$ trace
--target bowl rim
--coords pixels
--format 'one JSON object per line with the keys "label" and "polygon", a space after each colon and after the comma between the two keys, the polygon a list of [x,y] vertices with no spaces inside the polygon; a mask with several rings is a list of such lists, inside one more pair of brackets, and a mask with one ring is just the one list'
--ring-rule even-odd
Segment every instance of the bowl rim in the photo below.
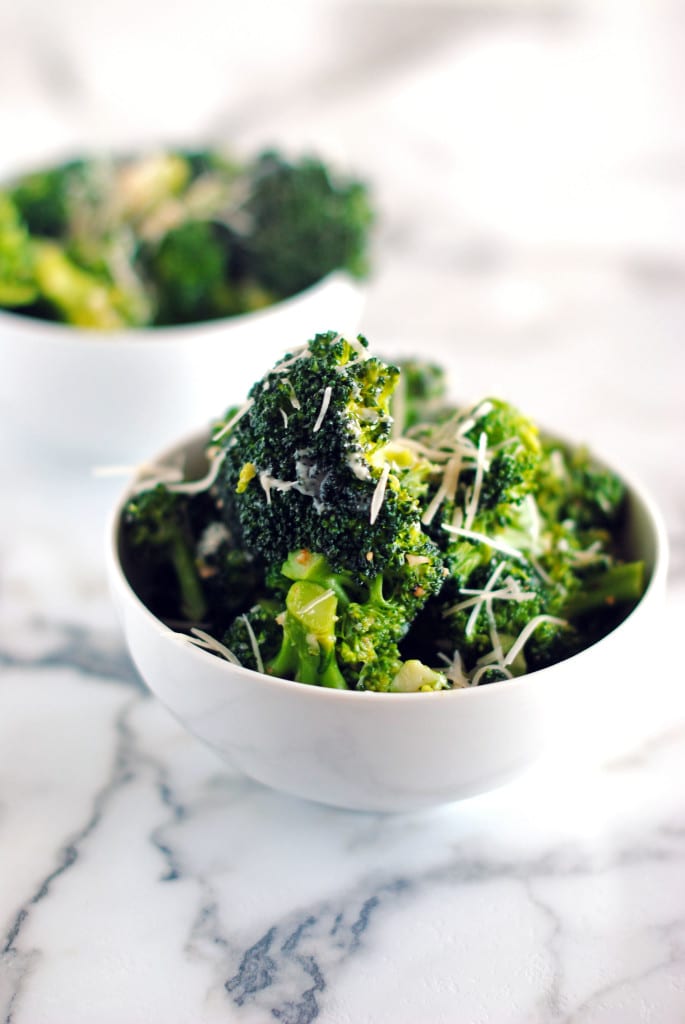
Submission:
{"label": "bowl rim", "polygon": [[[21,336],[40,334],[41,339],[51,337],[76,346],[109,346],[120,348],[128,344],[152,344],[173,341],[187,341],[189,334],[198,342],[226,332],[230,328],[241,329],[246,323],[255,324],[265,322],[308,301],[312,297],[340,283],[355,288],[361,293],[369,279],[355,278],[348,270],[337,268],[302,290],[259,309],[230,316],[188,323],[156,326],[126,327],[109,330],[77,326],[59,321],[27,316],[5,307],[0,307],[0,330],[5,322],[17,334]],[[0,333],[0,345],[4,339]]]}
{"label": "bowl rim", "polygon": [[[440,700],[482,700],[493,699],[492,695],[505,691],[509,693],[545,684],[546,677],[561,665],[587,660],[594,648],[608,642],[613,644],[640,611],[665,589],[668,570],[669,546],[665,521],[659,508],[648,489],[631,472],[618,474],[631,495],[643,506],[652,532],[655,551],[653,569],[641,598],[624,619],[604,637],[563,661],[529,673],[503,681],[501,685],[465,687],[426,692],[388,692],[344,690],[315,686],[259,672],[241,665],[236,665],[188,643],[184,645],[189,658],[197,659],[198,669],[207,664],[207,656],[213,659],[220,673],[222,662],[227,671],[273,689],[309,695],[310,699],[329,701],[375,701],[407,704]],[[106,527],[106,560],[111,586],[121,593],[151,625],[155,626],[162,638],[183,637],[158,618],[139,597],[124,572],[119,549],[121,514],[125,502],[136,490],[136,474],[130,477],[111,510]],[[152,462],[157,465],[173,454],[183,451],[207,437],[207,428],[187,433],[173,444],[167,446]],[[594,449],[586,446],[594,458],[610,466]]]}

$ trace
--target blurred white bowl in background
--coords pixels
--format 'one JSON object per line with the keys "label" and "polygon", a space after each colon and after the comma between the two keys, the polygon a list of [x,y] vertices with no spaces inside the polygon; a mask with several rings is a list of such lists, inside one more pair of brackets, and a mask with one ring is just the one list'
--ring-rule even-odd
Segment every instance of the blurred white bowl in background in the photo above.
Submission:
{"label": "blurred white bowl in background", "polygon": [[85,467],[115,463],[136,464],[180,433],[204,426],[223,414],[230,403],[243,401],[251,384],[288,349],[303,344],[314,334],[332,329],[351,336],[358,332],[365,298],[365,286],[340,270],[298,294],[257,312],[197,324],[110,332],[97,332],[0,311],[0,427],[33,457]]}

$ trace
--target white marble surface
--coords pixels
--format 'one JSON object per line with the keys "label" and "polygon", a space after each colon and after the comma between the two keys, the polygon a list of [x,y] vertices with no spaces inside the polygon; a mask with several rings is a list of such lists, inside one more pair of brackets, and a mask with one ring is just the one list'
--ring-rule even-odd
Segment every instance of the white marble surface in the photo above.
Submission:
{"label": "white marble surface", "polygon": [[[0,505],[0,1019],[7,1024],[247,1024],[258,1022],[357,1024],[681,1024],[685,1017],[685,677],[679,647],[685,603],[683,351],[685,324],[685,92],[683,7],[677,3],[492,4],[344,2],[194,6],[194,11],[158,4],[10,3],[0,3],[0,160],[6,168],[76,144],[225,131],[246,144],[275,139],[298,145],[315,141],[370,173],[384,214],[364,327],[374,345],[389,352],[428,351],[450,362],[460,395],[500,392],[563,432],[590,440],[645,480],[662,507],[671,536],[672,560],[664,633],[621,666],[644,679],[643,700],[622,709],[603,749],[549,761],[497,792],[429,813],[392,817],[344,813],[288,799],[239,777],[182,731],[140,685],[126,655],[104,581],[102,534],[117,485],[36,461],[6,429],[0,446],[4,483]],[[188,80],[177,80],[178,53],[189,62]]]}

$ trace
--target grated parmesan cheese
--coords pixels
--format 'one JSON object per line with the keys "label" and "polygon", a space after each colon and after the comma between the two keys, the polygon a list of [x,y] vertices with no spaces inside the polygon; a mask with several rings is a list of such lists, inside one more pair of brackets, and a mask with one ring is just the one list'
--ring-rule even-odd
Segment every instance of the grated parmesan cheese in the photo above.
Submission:
{"label": "grated parmesan cheese", "polygon": [[525,555],[522,552],[510,545],[500,540],[489,537],[485,534],[462,527],[455,526],[450,524],[442,524],[442,528],[449,532],[486,545],[500,551],[517,560],[526,561]]}
{"label": "grated parmesan cheese", "polygon": [[506,666],[512,663],[523,648],[530,637],[541,624],[547,622],[564,627],[568,627],[569,623],[565,620],[551,615],[542,614],[530,620],[521,632],[504,659],[504,665]]}
{"label": "grated parmesan cheese", "polygon": [[384,500],[387,483],[390,472],[390,467],[387,463],[383,468],[382,472],[375,489],[372,498],[370,512],[370,524],[374,524],[380,512]]}
{"label": "grated parmesan cheese", "polygon": [[245,614],[240,616],[245,626],[250,642],[252,650],[257,666],[258,671],[262,673],[264,672],[264,666],[261,654],[255,633],[247,615]]}
{"label": "grated parmesan cheese", "polygon": [[330,385],[325,387],[321,405],[316,422],[313,427],[313,433],[317,433],[322,425],[329,406],[332,394],[332,388]]}

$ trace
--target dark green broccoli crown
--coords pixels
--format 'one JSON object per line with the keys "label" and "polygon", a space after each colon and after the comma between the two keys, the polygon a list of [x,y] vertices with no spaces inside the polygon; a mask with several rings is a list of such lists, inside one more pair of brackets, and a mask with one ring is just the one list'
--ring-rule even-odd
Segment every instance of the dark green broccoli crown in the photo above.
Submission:
{"label": "dark green broccoli crown", "polygon": [[229,254],[226,234],[210,223],[203,221],[189,221],[167,232],[156,247],[147,255],[146,261],[152,282],[158,296],[159,305],[156,322],[162,324],[196,322],[224,315],[231,311],[232,296],[226,284]]}
{"label": "dark green broccoli crown", "polygon": [[367,355],[367,342],[362,338],[352,343],[331,332],[316,336],[304,349],[281,360],[250,392],[250,407],[221,442],[228,452],[218,480],[228,505],[234,505],[244,546],[259,553],[268,564],[283,562],[291,550],[304,548],[323,553],[336,571],[351,570],[370,578],[404,556],[407,529],[419,522],[416,500],[402,490],[400,479],[381,455],[390,433],[389,397],[398,375],[397,368]]}
{"label": "dark green broccoli crown", "polygon": [[188,501],[187,496],[170,491],[164,484],[159,484],[154,488],[140,492],[128,500],[123,511],[122,520],[128,541],[134,547],[145,545],[156,546],[164,546],[175,533],[179,525],[186,522]]}
{"label": "dark green broccoli crown", "polygon": [[11,190],[11,196],[28,228],[33,235],[58,238],[67,232],[74,202],[78,200],[84,191],[89,173],[90,162],[80,159],[67,162],[54,168],[38,171],[22,176]]}
{"label": "dark green broccoli crown", "polygon": [[311,285],[333,270],[343,267],[358,277],[367,273],[366,244],[372,216],[366,187],[359,181],[335,181],[324,163],[315,158],[306,158],[291,164],[273,151],[261,155],[254,169],[254,182],[246,209],[252,221],[248,247],[252,271],[268,289],[281,296],[291,295]]}
{"label": "dark green broccoli crown", "polygon": [[175,608],[189,621],[201,621],[206,614],[207,604],[199,575],[195,552],[195,539],[190,520],[190,509],[193,499],[184,494],[170,491],[163,483],[139,493],[127,501],[122,513],[122,538],[132,576],[138,581],[143,597],[151,607],[159,606],[162,614],[172,616]]}
{"label": "dark green broccoli crown", "polygon": [[282,629],[276,618],[283,612],[284,606],[276,601],[265,598],[235,617],[223,635],[222,642],[237,658],[242,665],[253,670],[263,671],[278,652],[282,641]]}
{"label": "dark green broccoli crown", "polygon": [[576,530],[588,530],[600,528],[611,528],[619,524],[625,500],[625,486],[616,475],[593,462],[587,449],[581,447],[570,453],[556,442],[547,441],[544,446],[544,460],[539,473],[539,503],[546,516],[559,522],[572,521]]}

